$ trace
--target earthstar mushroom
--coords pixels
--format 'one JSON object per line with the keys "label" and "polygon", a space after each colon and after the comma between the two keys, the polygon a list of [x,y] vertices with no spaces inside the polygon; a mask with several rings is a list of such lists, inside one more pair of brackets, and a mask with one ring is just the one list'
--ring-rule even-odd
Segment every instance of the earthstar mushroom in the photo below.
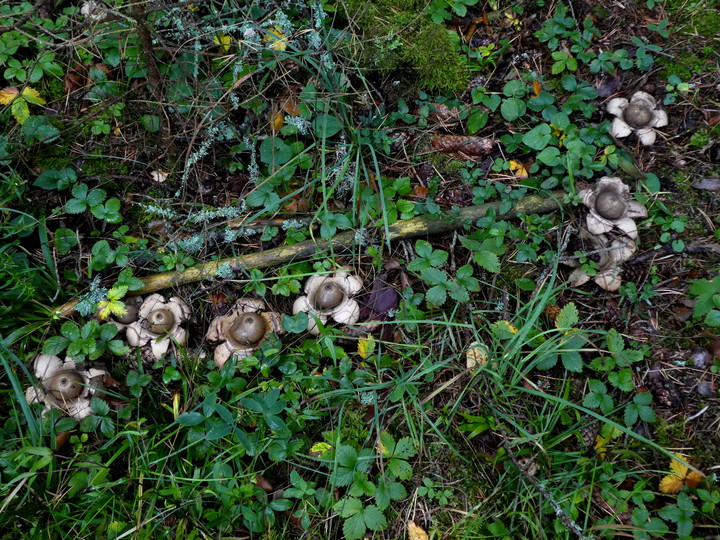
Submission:
{"label": "earthstar mushroom", "polygon": [[54,355],[40,354],[34,361],[33,371],[40,384],[27,388],[25,396],[28,403],[40,402],[45,404],[44,413],[55,408],[74,418],[81,420],[92,413],[90,402],[92,398],[104,390],[103,381],[108,372],[94,368],[80,370],[72,359],[68,358],[64,361]]}
{"label": "earthstar mushroom", "polygon": [[151,294],[140,306],[138,310],[138,320],[127,326],[126,337],[129,345],[133,347],[142,347],[149,343],[155,359],[160,360],[167,351],[170,345],[174,341],[181,346],[186,344],[188,337],[187,331],[180,325],[189,319],[191,312],[190,308],[180,297],[172,297],[167,301],[159,294]]}
{"label": "earthstar mushroom", "polygon": [[644,205],[629,199],[629,187],[623,183],[619,177],[601,177],[597,184],[592,188],[581,190],[578,194],[589,211],[586,220],[588,231],[594,234],[604,234],[612,231],[614,227],[619,229],[632,240],[638,240],[637,226],[632,218],[642,218],[647,217],[647,210]]}
{"label": "earthstar mushroom", "polygon": [[622,138],[635,132],[642,145],[652,145],[656,139],[656,133],[655,128],[663,127],[668,124],[668,117],[666,112],[658,108],[656,101],[650,94],[639,90],[629,100],[622,97],[612,99],[606,106],[606,111],[616,117],[611,124],[610,133],[613,137]]}
{"label": "earthstar mushroom", "polygon": [[222,341],[216,348],[214,352],[214,360],[219,369],[226,363],[233,354],[240,359],[250,356],[260,349],[263,341],[269,333],[280,334],[284,332],[281,323],[281,314],[268,311],[268,307],[262,300],[247,298],[243,298],[238,300],[233,308],[225,315],[217,317],[211,321],[206,337],[207,340],[215,342]]}
{"label": "earthstar mushroom", "polygon": [[307,312],[309,316],[308,321],[308,331],[315,335],[319,334],[316,318],[324,324],[330,319],[345,325],[354,324],[359,319],[360,309],[358,303],[352,297],[362,289],[363,281],[359,276],[349,274],[348,269],[344,268],[335,272],[332,276],[322,275],[311,276],[306,282],[304,287],[305,295],[296,299],[293,306],[293,315],[302,312]]}

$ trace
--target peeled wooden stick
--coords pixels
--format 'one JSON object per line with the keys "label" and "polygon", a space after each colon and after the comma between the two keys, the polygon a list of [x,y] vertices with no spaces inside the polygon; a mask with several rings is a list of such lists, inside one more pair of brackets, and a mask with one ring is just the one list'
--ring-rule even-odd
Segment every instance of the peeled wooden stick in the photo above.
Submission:
{"label": "peeled wooden stick", "polygon": [[[264,251],[210,261],[188,268],[181,272],[165,272],[141,278],[144,286],[132,294],[142,295],[177,286],[195,282],[214,277],[221,266],[228,264],[235,271],[255,268],[260,269],[306,259],[321,251],[340,250],[348,248],[356,243],[356,231],[351,230],[337,234],[330,240],[316,239],[300,242],[292,246],[282,246]],[[477,220],[485,216],[489,210],[499,208],[500,202],[492,202],[460,209],[459,214],[438,216],[420,216],[409,220],[399,221],[388,227],[389,240],[404,239],[450,231],[459,228],[467,221]],[[531,214],[549,213],[561,208],[565,192],[556,190],[550,198],[537,195],[529,195],[516,202],[515,207],[500,217],[511,217],[520,213]],[[74,299],[55,310],[62,316],[71,316],[78,301]]]}

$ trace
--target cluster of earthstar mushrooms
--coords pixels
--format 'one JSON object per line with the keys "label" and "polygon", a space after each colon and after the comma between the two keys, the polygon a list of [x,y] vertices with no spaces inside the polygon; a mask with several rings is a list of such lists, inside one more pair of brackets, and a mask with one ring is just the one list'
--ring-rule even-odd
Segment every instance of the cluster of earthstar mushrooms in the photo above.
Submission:
{"label": "cluster of earthstar mushrooms", "polygon": [[[181,325],[189,320],[192,309],[178,296],[166,300],[161,294],[153,294],[144,299],[135,295],[125,299],[125,314],[111,316],[110,322],[125,334],[128,345],[140,349],[144,360],[162,360],[171,346],[184,346],[188,339],[188,331]],[[108,375],[106,371],[94,368],[80,369],[70,357],[64,361],[55,356],[42,354],[35,358],[33,368],[39,384],[28,389],[25,396],[29,403],[40,402],[45,404],[45,410],[58,409],[75,418],[81,419],[91,414],[90,400],[103,392],[103,378]],[[233,355],[239,360],[252,355],[259,350],[267,336],[272,333],[278,335],[283,333],[282,314],[272,312],[262,300],[250,298],[240,298],[228,313],[212,319],[205,340],[219,343],[214,351],[214,362],[220,369]],[[362,288],[363,280],[343,267],[332,275],[317,275],[309,277],[304,287],[305,294],[296,300],[293,307],[293,315],[303,312],[308,313],[308,331],[315,336],[319,333],[318,321],[324,325],[331,319],[340,324],[351,325],[358,321],[360,309],[354,297]]]}
{"label": "cluster of earthstar mushrooms", "polygon": [[[564,262],[575,268],[569,279],[573,286],[583,285],[592,278],[599,287],[615,292],[621,284],[621,264],[631,258],[637,249],[638,232],[634,219],[648,217],[644,205],[629,199],[629,188],[618,177],[602,177],[594,187],[579,191],[579,197],[588,210],[585,227],[578,232],[580,239],[590,244],[599,256],[597,272],[592,277],[574,257]],[[191,309],[179,296],[166,300],[161,294],[153,294],[144,299],[135,295],[125,300],[126,312],[111,319],[120,332],[124,332],[129,345],[141,349],[146,358],[161,360],[172,345],[185,346],[189,332],[181,325],[190,319]],[[71,358],[63,360],[56,356],[42,354],[35,358],[33,369],[39,384],[27,389],[26,398],[29,403],[44,402],[45,411],[55,408],[76,419],[81,419],[91,414],[91,398],[104,394],[104,378],[108,375],[105,370],[94,368],[80,369]],[[272,312],[261,299],[240,298],[228,313],[212,320],[205,337],[208,341],[219,343],[214,350],[214,361],[220,369],[234,355],[238,360],[253,355],[270,333],[283,334],[282,314]],[[313,275],[306,281],[303,294],[293,304],[293,315],[303,312],[308,314],[308,332],[316,336],[320,331],[318,322],[324,325],[330,320],[343,325],[353,325],[359,318],[360,308],[354,297],[363,287],[362,279],[343,268],[330,275]],[[608,102],[607,111],[615,116],[610,129],[612,137],[621,138],[635,133],[642,145],[652,145],[657,137],[655,129],[667,125],[668,117],[649,94],[638,90],[629,100],[620,96]]]}
{"label": "cluster of earthstar mushrooms", "polygon": [[[632,257],[637,250],[638,231],[634,219],[647,217],[647,209],[642,204],[629,199],[629,187],[616,177],[602,177],[594,187],[582,190],[578,195],[582,202],[587,208],[586,227],[579,231],[579,239],[593,247],[593,252],[598,253],[597,271],[593,277],[582,269],[577,259],[567,259],[566,263],[575,268],[570,276],[571,285],[578,286],[588,282],[592,278],[598,286],[608,291],[617,291],[621,284],[621,265]],[[610,134],[616,138],[623,138],[634,133],[642,145],[651,145],[655,142],[657,134],[656,129],[668,125],[668,114],[658,107],[656,100],[648,93],[638,90],[630,98],[618,97],[609,101],[606,107],[607,112],[615,116],[610,128]]]}

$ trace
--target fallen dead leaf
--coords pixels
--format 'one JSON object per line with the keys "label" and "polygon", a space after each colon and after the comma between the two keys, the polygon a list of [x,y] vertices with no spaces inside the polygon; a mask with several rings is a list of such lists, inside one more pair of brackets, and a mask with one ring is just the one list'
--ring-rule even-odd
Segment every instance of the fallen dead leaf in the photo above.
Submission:
{"label": "fallen dead leaf", "polygon": [[[660,491],[669,494],[674,494],[679,493],[683,486],[686,485],[691,489],[697,487],[704,477],[702,473],[692,470],[677,459],[673,459],[670,463],[670,468],[671,474],[665,476],[661,481],[659,487]],[[687,461],[687,459],[679,453],[675,453],[676,457]]]}

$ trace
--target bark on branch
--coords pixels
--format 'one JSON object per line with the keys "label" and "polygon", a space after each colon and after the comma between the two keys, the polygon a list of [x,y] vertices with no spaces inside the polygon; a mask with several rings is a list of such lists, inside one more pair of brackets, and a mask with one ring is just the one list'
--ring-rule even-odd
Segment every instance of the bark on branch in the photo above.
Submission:
{"label": "bark on branch", "polygon": [[[142,295],[165,289],[195,282],[214,277],[220,267],[229,264],[234,271],[248,270],[254,268],[261,269],[307,259],[320,252],[327,251],[342,251],[356,245],[358,232],[354,231],[346,231],[336,235],[330,240],[317,239],[300,242],[292,246],[282,246],[260,252],[224,258],[203,263],[180,272],[165,272],[142,278],[144,287],[132,293]],[[396,222],[388,227],[388,236],[390,240],[405,239],[451,231],[459,228],[469,221],[477,220],[487,215],[489,210],[499,210],[500,202],[493,202],[464,208],[457,214],[441,216],[421,216],[408,220]],[[536,195],[528,195],[517,202],[514,208],[500,217],[513,217],[519,214],[538,214],[554,212],[562,207],[565,191],[556,191],[549,198]],[[64,316],[71,316],[78,301],[76,298],[56,309]],[[377,229],[381,234],[384,229]]]}

